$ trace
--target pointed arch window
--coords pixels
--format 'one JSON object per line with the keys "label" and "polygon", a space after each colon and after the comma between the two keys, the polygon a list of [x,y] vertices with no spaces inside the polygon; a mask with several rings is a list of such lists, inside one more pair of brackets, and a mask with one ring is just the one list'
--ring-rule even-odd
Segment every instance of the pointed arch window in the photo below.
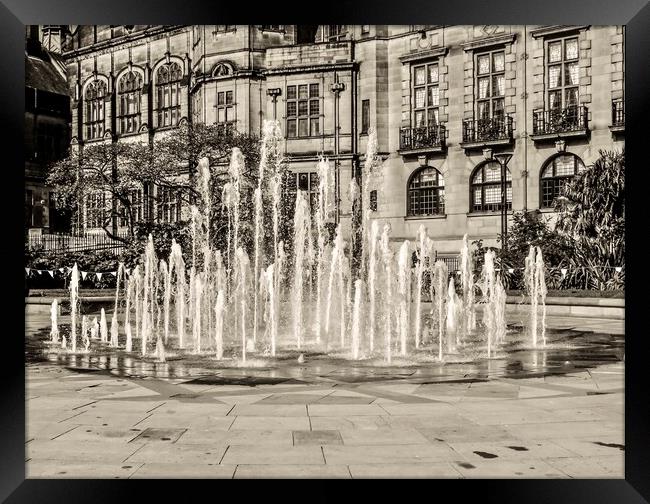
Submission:
{"label": "pointed arch window", "polygon": [[180,105],[181,82],[183,75],[182,69],[179,64],[175,62],[171,62],[160,66],[156,73],[156,105],[157,127],[176,126],[180,118],[181,107]]}
{"label": "pointed arch window", "polygon": [[84,95],[85,107],[84,115],[85,135],[85,139],[94,139],[101,138],[105,132],[105,103],[107,95],[107,85],[105,81],[101,80],[94,80],[87,85]]}
{"label": "pointed arch window", "polygon": [[407,209],[408,216],[421,216],[444,215],[445,211],[445,196],[444,179],[441,173],[435,168],[426,166],[415,171],[408,182]]}
{"label": "pointed arch window", "polygon": [[[501,167],[497,161],[488,161],[478,166],[472,175],[471,180],[471,212],[496,212],[501,210],[502,206],[502,192]],[[506,204],[507,210],[512,210],[512,180],[510,171],[506,167],[506,178],[505,182],[506,196]]]}
{"label": "pointed arch window", "polygon": [[119,132],[123,134],[137,132],[140,126],[141,94],[143,81],[141,76],[138,72],[129,71],[121,77],[118,83],[118,122]]}
{"label": "pointed arch window", "polygon": [[540,173],[540,187],[541,195],[540,200],[542,208],[550,208],[554,206],[555,199],[562,194],[565,186],[578,174],[585,170],[585,166],[582,160],[576,155],[569,153],[565,153],[553,157],[546,162]]}

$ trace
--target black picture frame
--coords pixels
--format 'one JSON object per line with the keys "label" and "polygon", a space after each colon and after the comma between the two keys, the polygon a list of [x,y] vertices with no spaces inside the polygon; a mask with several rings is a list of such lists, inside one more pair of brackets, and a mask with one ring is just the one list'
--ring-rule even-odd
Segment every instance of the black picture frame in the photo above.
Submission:
{"label": "black picture frame", "polygon": [[[429,2],[394,0],[361,0],[312,4],[294,1],[270,2],[264,6],[243,2],[151,0],[112,0],[103,3],[80,0],[2,0],[0,7],[0,35],[2,51],[0,70],[3,80],[1,106],[4,174],[9,190],[4,190],[3,201],[8,207],[4,219],[6,243],[2,272],[5,285],[4,318],[17,324],[3,324],[1,361],[0,498],[9,502],[133,502],[143,487],[148,501],[169,496],[170,481],[128,483],[105,480],[25,480],[25,404],[24,319],[18,306],[14,311],[9,303],[20,303],[15,291],[21,280],[21,248],[22,224],[17,216],[22,191],[14,188],[24,182],[23,139],[24,113],[24,25],[66,21],[81,24],[95,24],[133,20],[155,24],[205,24],[213,21],[242,22],[319,19],[356,24],[408,24],[415,20],[447,24],[626,24],[626,155],[632,166],[628,173],[626,236],[628,277],[626,291],[625,480],[443,480],[414,482],[366,481],[360,499],[367,501],[388,496],[390,490],[401,500],[426,499],[466,502],[470,492],[478,502],[559,503],[641,503],[650,501],[650,389],[646,368],[648,336],[644,326],[646,308],[644,272],[647,255],[642,247],[647,227],[641,191],[647,188],[647,137],[647,124],[650,81],[650,5],[646,0],[546,0],[537,2],[520,0]],[[277,482],[247,482],[230,488],[226,482],[171,482],[183,489],[183,500],[233,498],[243,501],[298,498],[307,502],[339,500],[356,492],[348,482],[283,482],[286,488],[279,489]],[[190,495],[196,492],[205,492],[201,498]]]}

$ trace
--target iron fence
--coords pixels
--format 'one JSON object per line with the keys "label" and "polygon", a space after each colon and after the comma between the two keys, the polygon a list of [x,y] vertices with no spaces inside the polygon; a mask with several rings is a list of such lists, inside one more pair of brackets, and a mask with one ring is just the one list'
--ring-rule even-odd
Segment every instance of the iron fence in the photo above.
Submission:
{"label": "iron fence", "polygon": [[[27,238],[25,246],[29,250],[43,250],[55,252],[79,252],[91,250],[92,251],[110,251],[116,254],[120,253],[125,245],[123,242],[109,237],[105,232],[86,232],[81,234],[63,233],[30,233]],[[127,232],[118,232],[117,236],[121,238],[128,238]]]}

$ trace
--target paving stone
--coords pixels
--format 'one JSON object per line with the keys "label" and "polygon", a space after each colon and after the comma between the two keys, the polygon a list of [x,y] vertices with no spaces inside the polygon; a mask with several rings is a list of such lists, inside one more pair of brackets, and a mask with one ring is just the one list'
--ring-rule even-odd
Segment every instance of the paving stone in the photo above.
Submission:
{"label": "paving stone", "polygon": [[264,465],[287,464],[293,465],[314,464],[325,464],[320,446],[289,446],[271,450],[265,447],[241,446],[230,446],[225,455],[222,462],[224,464],[260,464]]}
{"label": "paving stone", "polygon": [[114,442],[108,443],[104,441],[85,441],[76,443],[72,443],[64,440],[59,442],[59,439],[51,441],[34,441],[27,443],[25,456],[35,461],[52,460],[82,462],[120,463],[144,445],[137,443],[130,443]]}
{"label": "paving stone", "polygon": [[459,455],[446,445],[441,444],[378,445],[350,446],[345,445],[339,446],[331,445],[323,446],[323,450],[327,464],[345,464],[349,465],[356,464],[393,463],[399,464],[406,463],[436,463],[447,460],[452,460]]}
{"label": "paving stone", "polygon": [[347,466],[343,465],[265,465],[256,464],[254,465],[245,464],[239,464],[235,474],[235,479],[254,478],[286,478],[290,479],[299,478],[340,478],[349,479],[351,476]]}
{"label": "paving stone", "polygon": [[307,416],[307,407],[303,404],[259,404],[237,405],[228,413],[228,416],[233,416],[242,417],[246,416],[265,417],[302,417]]}
{"label": "paving stone", "polygon": [[553,438],[552,441],[556,444],[566,449],[575,454],[586,457],[599,456],[612,456],[624,454],[625,441],[622,434],[610,435],[592,436],[577,438]]}
{"label": "paving stone", "polygon": [[494,459],[478,462],[472,461],[471,463],[463,462],[455,464],[456,469],[466,478],[566,478],[567,476],[561,471],[541,460],[529,459],[531,460],[505,460]]}
{"label": "paving stone", "polygon": [[191,479],[195,478],[202,479],[212,478],[225,479],[230,479],[233,477],[236,467],[235,465],[229,465],[209,464],[203,463],[187,465],[182,465],[178,463],[163,463],[150,462],[142,464],[131,476],[131,479],[145,478],[150,479],[156,479],[160,478],[171,479]]}
{"label": "paving stone", "polygon": [[512,438],[512,434],[502,426],[461,424],[454,426],[422,427],[418,428],[418,431],[431,442],[438,441],[442,441],[451,443],[456,442],[461,442],[469,440],[480,442],[490,441],[494,442]]}
{"label": "paving stone", "polygon": [[525,439],[556,439],[565,438],[571,436],[575,438],[594,438],[596,441],[604,437],[615,435],[622,437],[622,433],[620,424],[598,421],[593,421],[585,422],[579,421],[571,422],[566,421],[562,422],[530,423],[519,425],[506,425],[507,430],[513,434],[513,437]]}
{"label": "paving stone", "polygon": [[551,457],[568,457],[572,456],[572,452],[548,440],[524,440],[512,438],[496,442],[490,441],[448,442],[449,446],[471,463],[479,463],[487,459],[492,460],[497,458],[506,460],[515,459],[543,459]]}
{"label": "paving stone", "polygon": [[382,428],[375,430],[341,429],[340,434],[345,445],[395,445],[418,444],[425,444],[430,441],[415,429],[403,428],[398,429],[392,428]]}
{"label": "paving stone", "polygon": [[615,457],[614,465],[610,459],[603,463],[602,459],[580,457],[548,458],[544,461],[564,473],[568,476],[574,478],[624,478],[624,456]]}
{"label": "paving stone", "polygon": [[374,430],[383,427],[390,426],[385,417],[379,416],[350,416],[346,417],[340,416],[334,417],[310,417],[312,429],[317,430],[337,430],[346,428],[351,429],[369,429]]}
{"label": "paving stone", "polygon": [[132,442],[153,442],[157,441],[166,442],[175,442],[184,433],[186,429],[181,429],[177,428],[173,429],[167,428],[146,428],[135,437],[133,438]]}
{"label": "paving stone", "polygon": [[310,421],[307,416],[299,417],[295,416],[275,417],[249,416],[236,417],[230,429],[241,430],[262,430],[266,429],[275,430],[308,430],[310,427]]}
{"label": "paving stone", "polygon": [[354,464],[349,466],[349,470],[353,478],[358,479],[377,479],[386,478],[390,479],[403,478],[461,478],[461,474],[454,467],[451,463],[413,464]]}
{"label": "paving stone", "polygon": [[294,394],[289,393],[285,394],[273,394],[253,404],[258,405],[276,404],[281,405],[304,405],[313,403],[322,399],[323,395],[313,394]]}
{"label": "paving stone", "polygon": [[116,478],[125,479],[130,477],[137,471],[141,464],[135,464],[117,463],[111,464],[96,462],[83,464],[78,462],[62,461],[30,461],[26,466],[26,478],[38,478],[89,479]]}
{"label": "paving stone", "polygon": [[156,443],[146,445],[128,457],[127,462],[182,464],[219,464],[226,450],[227,446],[217,444],[197,446],[193,445],[186,445],[175,443]]}
{"label": "paving stone", "polygon": [[370,404],[351,404],[347,405],[327,404],[311,404],[307,406],[308,412],[310,417],[353,416],[376,416],[386,414],[386,412],[381,406]]}
{"label": "paving stone", "polygon": [[315,430],[311,431],[307,430],[299,430],[297,431],[293,431],[293,443],[295,446],[304,445],[315,445],[338,444],[344,444],[340,433],[336,430]]}

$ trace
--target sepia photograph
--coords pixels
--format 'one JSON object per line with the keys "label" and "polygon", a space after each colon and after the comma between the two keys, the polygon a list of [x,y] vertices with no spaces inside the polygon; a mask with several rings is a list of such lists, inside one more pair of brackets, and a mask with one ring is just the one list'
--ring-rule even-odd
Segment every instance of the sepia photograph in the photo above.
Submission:
{"label": "sepia photograph", "polygon": [[625,286],[626,26],[602,24],[404,25],[28,25],[24,27],[24,93],[25,478],[30,479],[300,479],[432,479],[625,479]]}

